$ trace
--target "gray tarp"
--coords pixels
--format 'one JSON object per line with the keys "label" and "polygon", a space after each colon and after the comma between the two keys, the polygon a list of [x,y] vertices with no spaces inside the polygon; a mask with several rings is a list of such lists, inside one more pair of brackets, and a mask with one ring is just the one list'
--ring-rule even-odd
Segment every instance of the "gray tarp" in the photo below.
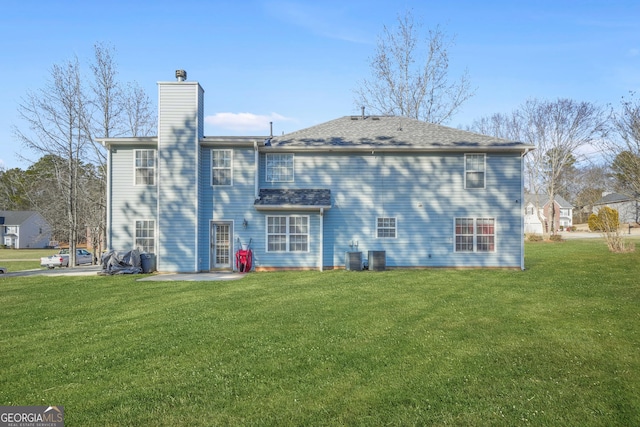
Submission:
{"label": "gray tarp", "polygon": [[99,274],[107,275],[120,274],[135,274],[142,273],[140,252],[136,249],[124,253],[111,250],[104,254],[101,261],[102,269]]}

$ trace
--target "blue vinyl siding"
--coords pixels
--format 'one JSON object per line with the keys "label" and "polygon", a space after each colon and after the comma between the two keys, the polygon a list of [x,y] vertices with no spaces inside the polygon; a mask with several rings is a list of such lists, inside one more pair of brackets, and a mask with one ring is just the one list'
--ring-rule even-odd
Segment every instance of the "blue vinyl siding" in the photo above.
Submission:
{"label": "blue vinyl siding", "polygon": [[127,251],[133,249],[135,233],[135,219],[141,219],[156,218],[157,210],[157,186],[134,186],[134,155],[135,149],[149,149],[149,146],[131,146],[126,148],[119,147],[111,148],[110,190],[112,195],[112,202],[110,206],[110,219],[107,246],[112,249],[120,251]]}
{"label": "blue vinyl siding", "polygon": [[[388,267],[434,266],[519,267],[521,251],[521,159],[519,154],[487,154],[486,189],[464,190],[464,153],[442,153],[409,155],[389,154],[309,154],[297,152],[295,156],[295,182],[288,184],[286,188],[330,188],[332,193],[332,207],[324,215],[324,266],[344,266],[344,253],[354,249],[349,246],[352,241],[358,241],[358,249],[366,255],[368,250],[385,250]],[[496,219],[496,251],[492,253],[454,253],[453,221],[454,217],[491,217]],[[376,238],[376,221],[378,217],[393,217],[397,219],[397,238]],[[265,258],[265,263],[275,266],[284,266],[291,261],[280,255]],[[261,170],[261,186],[267,188],[276,186],[265,181]],[[317,254],[310,254],[312,259],[317,259]]]}
{"label": "blue vinyl siding", "polygon": [[158,195],[160,202],[158,210],[158,255],[157,262],[159,270],[170,272],[190,272],[197,271],[197,248],[198,174],[199,126],[201,89],[198,84],[184,82],[180,83],[159,83],[159,92],[158,177]]}
{"label": "blue vinyl siding", "polygon": [[[200,199],[199,244],[199,269],[205,271],[211,269],[210,227],[212,221],[225,221],[232,222],[233,256],[238,248],[238,239],[245,244],[251,239],[255,248],[260,228],[259,215],[254,208],[254,178],[255,164],[253,147],[245,147],[237,148],[221,143],[213,146],[200,147],[200,187],[201,195]],[[211,186],[211,149],[233,149],[233,186]],[[246,219],[248,223],[247,229],[242,228],[242,222]]]}

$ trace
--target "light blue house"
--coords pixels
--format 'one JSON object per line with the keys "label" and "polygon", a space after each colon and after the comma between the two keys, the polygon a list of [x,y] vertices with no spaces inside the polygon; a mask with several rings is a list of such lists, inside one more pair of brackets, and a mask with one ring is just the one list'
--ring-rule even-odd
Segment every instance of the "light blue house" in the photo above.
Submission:
{"label": "light blue house", "polygon": [[204,91],[198,83],[184,80],[186,73],[177,73],[178,81],[159,83],[158,137],[143,138],[111,138],[101,141],[108,149],[108,247],[121,251],[137,247],[155,255],[159,272],[193,272],[235,268],[234,255],[241,245],[251,243],[255,270],[345,268],[348,252],[361,252],[365,261],[370,250],[384,254],[386,267],[483,267],[524,268],[523,217],[523,157],[532,145],[498,139],[401,117],[373,116],[347,116],[278,137],[213,137],[203,135],[203,113]]}

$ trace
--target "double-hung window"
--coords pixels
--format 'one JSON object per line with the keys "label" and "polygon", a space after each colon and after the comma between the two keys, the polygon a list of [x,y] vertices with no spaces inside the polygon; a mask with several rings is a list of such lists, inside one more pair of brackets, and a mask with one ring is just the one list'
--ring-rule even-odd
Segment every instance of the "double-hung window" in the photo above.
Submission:
{"label": "double-hung window", "polygon": [[465,168],[465,174],[464,181],[465,189],[481,189],[485,188],[486,162],[486,154],[464,154]]}
{"label": "double-hung window", "polygon": [[212,186],[229,186],[233,184],[233,163],[232,150],[215,149],[211,151],[212,177]]}
{"label": "double-hung window", "polygon": [[135,236],[134,247],[142,252],[147,253],[155,253],[155,220],[135,220]]}
{"label": "double-hung window", "polygon": [[455,252],[495,252],[495,218],[455,218]]}
{"label": "double-hung window", "polygon": [[267,252],[308,252],[309,248],[309,216],[267,216]]}
{"label": "double-hung window", "polygon": [[144,185],[151,186],[155,185],[156,173],[156,150],[152,149],[140,149],[135,151],[135,162],[134,166],[135,172],[135,185]]}
{"label": "double-hung window", "polygon": [[290,154],[266,154],[266,182],[294,182],[294,159],[293,154],[289,153]]}
{"label": "double-hung window", "polygon": [[388,217],[377,217],[376,236],[379,238],[396,238],[397,234],[396,222],[396,218]]}

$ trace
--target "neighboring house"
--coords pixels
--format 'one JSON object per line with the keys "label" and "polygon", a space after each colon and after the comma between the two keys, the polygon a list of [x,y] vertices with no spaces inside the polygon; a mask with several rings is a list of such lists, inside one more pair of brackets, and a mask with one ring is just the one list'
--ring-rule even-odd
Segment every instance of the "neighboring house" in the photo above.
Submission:
{"label": "neighboring house", "polygon": [[198,83],[185,81],[180,76],[176,82],[159,82],[158,137],[107,138],[100,141],[108,148],[107,247],[120,251],[135,247],[155,255],[159,272],[192,272],[235,268],[234,257],[241,244],[251,244],[256,270],[345,268],[345,252],[359,250],[365,259],[369,251],[385,251],[386,267],[497,267],[524,268],[522,157],[534,146],[485,136],[402,117],[348,116],[278,137],[204,137],[204,91]]}
{"label": "neighboring house", "polygon": [[[528,234],[543,234],[543,231],[551,232],[551,216],[552,216],[550,199],[548,195],[543,195],[525,194],[524,232]],[[573,225],[573,206],[560,195],[554,195],[555,205],[555,225],[554,230],[564,229]],[[537,205],[543,222],[541,222],[536,210]]]}
{"label": "neighboring house", "polygon": [[600,200],[594,203],[593,208],[593,213],[597,214],[602,207],[607,206],[618,211],[619,221],[621,223],[636,223],[640,222],[640,204],[638,200],[633,198],[632,197],[617,193],[607,193],[605,192]]}
{"label": "neighboring house", "polygon": [[9,248],[21,249],[28,248],[45,248],[51,239],[51,228],[47,221],[37,212],[33,211],[0,211],[0,243]]}

